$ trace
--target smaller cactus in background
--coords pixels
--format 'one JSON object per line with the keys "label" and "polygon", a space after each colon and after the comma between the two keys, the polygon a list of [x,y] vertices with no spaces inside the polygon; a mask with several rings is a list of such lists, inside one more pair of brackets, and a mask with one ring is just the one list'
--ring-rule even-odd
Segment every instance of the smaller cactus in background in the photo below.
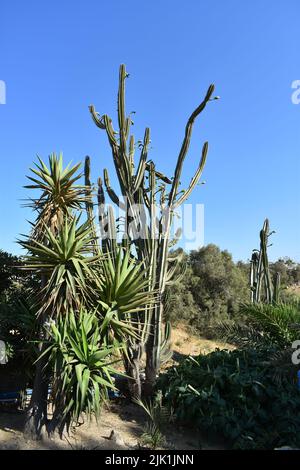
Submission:
{"label": "smaller cactus in background", "polygon": [[270,271],[267,250],[269,245],[268,244],[269,237],[274,233],[274,231],[270,232],[269,225],[269,220],[265,219],[263,226],[260,232],[260,249],[253,250],[250,265],[250,280],[251,302],[254,303],[262,301],[268,303],[278,302],[280,289],[280,273],[276,273],[274,284],[273,284]]}

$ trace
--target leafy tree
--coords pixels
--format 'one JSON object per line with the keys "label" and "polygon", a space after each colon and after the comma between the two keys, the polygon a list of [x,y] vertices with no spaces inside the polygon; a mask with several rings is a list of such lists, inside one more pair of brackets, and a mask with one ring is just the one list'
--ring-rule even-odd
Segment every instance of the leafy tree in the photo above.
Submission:
{"label": "leafy tree", "polygon": [[208,326],[214,326],[215,322],[223,318],[234,318],[238,316],[239,310],[239,304],[247,299],[249,295],[248,285],[248,281],[244,271],[234,264],[231,254],[226,250],[222,251],[216,245],[210,244],[200,249],[192,251],[190,254],[189,264],[192,270],[193,275],[189,282],[190,290],[196,303],[200,309],[198,325],[203,332]]}

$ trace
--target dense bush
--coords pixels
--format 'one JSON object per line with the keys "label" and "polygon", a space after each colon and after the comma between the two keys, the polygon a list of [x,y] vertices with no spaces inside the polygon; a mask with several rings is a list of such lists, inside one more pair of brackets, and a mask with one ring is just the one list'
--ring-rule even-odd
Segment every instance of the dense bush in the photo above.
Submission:
{"label": "dense bush", "polygon": [[224,320],[240,318],[239,311],[239,303],[249,300],[249,295],[247,267],[244,263],[235,264],[230,254],[226,250],[222,251],[216,245],[210,244],[198,250],[192,251],[189,256],[185,255],[182,262],[187,264],[187,270],[183,279],[178,283],[169,288],[171,300],[170,317],[171,322],[175,323],[179,320],[183,320],[187,322],[206,336],[213,335],[215,327],[220,320]]}
{"label": "dense bush", "polygon": [[160,376],[158,387],[162,390],[164,398],[167,404],[174,409],[179,420],[190,422],[202,430],[223,435],[228,441],[231,448],[270,449],[280,446],[287,445],[294,447],[300,447],[300,393],[296,385],[286,378],[279,385],[274,379],[273,370],[268,367],[265,362],[270,351],[257,351],[253,350],[243,351],[236,350],[231,352],[218,350],[206,356],[201,355],[196,358],[188,358],[175,367],[170,368],[166,373]]}
{"label": "dense bush", "polygon": [[[182,253],[182,264],[186,264],[186,271],[184,277],[167,289],[169,299],[168,318],[173,324],[184,321],[207,337],[219,337],[218,323],[225,321],[244,323],[245,316],[239,305],[250,301],[249,278],[250,266],[248,262],[234,262],[230,253],[226,250],[222,250],[214,244],[210,244],[197,250],[193,250],[190,254]],[[297,299],[297,295],[293,293],[287,288],[300,282],[300,265],[286,257],[270,264],[271,276],[275,276],[278,271],[281,276],[281,284],[280,299],[287,302]]]}

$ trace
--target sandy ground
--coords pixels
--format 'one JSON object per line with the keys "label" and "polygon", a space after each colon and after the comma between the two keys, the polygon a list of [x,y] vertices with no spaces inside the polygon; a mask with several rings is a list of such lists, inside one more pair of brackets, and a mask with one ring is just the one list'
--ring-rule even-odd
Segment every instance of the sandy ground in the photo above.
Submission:
{"label": "sandy ground", "polygon": [[[58,436],[50,438],[46,437],[39,441],[26,440],[22,432],[24,417],[24,413],[8,412],[2,412],[0,415],[0,449],[27,450],[101,450],[109,449],[120,450],[140,449],[140,439],[143,432],[143,426],[146,420],[143,411],[133,404],[116,403],[111,406],[110,410],[104,410],[98,424],[94,421],[90,423],[86,423],[69,431],[69,435],[65,434],[62,439]],[[167,449],[198,450],[203,449],[223,449],[225,445],[220,441],[211,443],[204,435],[182,426],[169,425],[165,430],[166,444],[162,448]],[[116,436],[110,439],[113,430]]]}
{"label": "sandy ground", "polygon": [[217,348],[222,349],[227,349],[231,350],[235,347],[227,343],[207,339],[203,338],[198,335],[192,334],[186,329],[184,325],[177,325],[177,327],[172,329],[172,342],[174,353],[173,359],[179,358],[181,356],[197,355],[202,354],[207,354],[213,351]]}
{"label": "sandy ground", "polygon": [[[146,416],[141,408],[122,399],[111,402],[109,408],[104,409],[98,422],[85,423],[71,430],[69,435],[64,435],[62,440],[57,436],[50,439],[47,437],[38,442],[26,440],[22,432],[24,421],[24,413],[12,409],[0,410],[0,449],[46,449],[63,449],[67,450],[78,449],[129,449],[138,448],[146,421]],[[192,429],[170,424],[166,429],[165,435],[167,440],[165,448],[189,450],[202,449],[222,449],[225,445],[221,442],[211,442],[206,436]],[[176,327],[172,333],[172,339],[174,351],[174,356],[169,365],[188,355],[196,355],[201,352],[205,354],[213,351],[216,347],[232,349],[230,345],[200,338],[187,332],[183,327]],[[110,439],[111,431],[115,433],[114,437]]]}

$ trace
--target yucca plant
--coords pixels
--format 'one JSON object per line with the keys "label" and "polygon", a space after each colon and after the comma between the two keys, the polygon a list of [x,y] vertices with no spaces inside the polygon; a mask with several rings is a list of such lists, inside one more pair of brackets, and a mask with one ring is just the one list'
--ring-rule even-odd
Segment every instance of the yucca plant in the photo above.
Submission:
{"label": "yucca plant", "polygon": [[47,316],[57,316],[71,308],[78,308],[82,305],[93,305],[97,296],[97,287],[99,287],[99,279],[95,268],[100,256],[90,256],[93,238],[91,227],[89,221],[78,226],[78,217],[65,217],[64,224],[60,226],[56,235],[44,224],[44,237],[42,242],[31,238],[26,241],[20,241],[21,246],[27,250],[27,254],[24,258],[24,269],[38,273],[45,278],[45,283],[38,296],[39,306],[39,313],[47,314]]}
{"label": "yucca plant", "polygon": [[[51,432],[58,426],[62,429],[71,422],[75,421],[84,409],[76,401],[66,415],[62,412],[59,394],[55,394],[55,417],[49,422],[47,412],[47,395],[48,385],[52,380],[54,352],[59,350],[52,347],[52,357],[48,360],[50,349],[45,349],[50,333],[45,327],[50,318],[57,322],[68,321],[69,312],[73,311],[74,319],[80,318],[79,312],[83,308],[93,311],[93,315],[97,320],[97,326],[101,339],[98,347],[105,345],[111,354],[113,349],[115,355],[125,354],[131,337],[137,338],[139,333],[129,321],[128,315],[133,314],[138,304],[143,309],[143,305],[151,303],[151,292],[144,293],[145,287],[141,279],[146,275],[141,269],[126,253],[126,249],[115,247],[114,253],[103,255],[96,245],[94,225],[90,215],[85,223],[79,225],[79,218],[73,209],[80,209],[83,201],[86,207],[90,207],[82,195],[82,187],[77,191],[78,202],[72,189],[73,179],[72,184],[65,184],[65,189],[69,191],[66,197],[66,208],[63,207],[64,196],[53,195],[51,191],[58,193],[59,186],[64,186],[64,180],[57,185],[53,184],[49,185],[49,191],[43,195],[41,208],[38,213],[37,221],[30,236],[19,242],[28,252],[24,259],[24,269],[37,273],[42,279],[41,289],[36,293],[35,298],[38,311],[38,321],[40,328],[39,340],[41,345],[36,374],[27,428],[30,434],[37,438],[44,424]],[[50,160],[52,164],[51,170],[57,183],[60,174],[62,178],[74,175],[75,167],[71,173],[64,171],[55,156]],[[47,209],[55,207],[54,200],[59,202],[55,205],[59,216]],[[59,330],[51,330],[52,339],[58,334]],[[88,411],[97,413],[97,408],[88,406]],[[73,388],[79,386],[79,375],[77,375],[77,386],[73,380]],[[55,372],[54,382],[60,383]],[[45,180],[47,172],[43,165]],[[79,400],[78,393],[75,400]],[[86,377],[89,372],[84,372]]]}
{"label": "yucca plant", "polygon": [[[68,222],[72,211],[81,209],[90,196],[85,187],[80,185],[76,184],[81,176],[78,172],[80,164],[63,168],[62,154],[58,156],[54,153],[49,156],[49,167],[39,158],[35,168],[31,169],[34,176],[27,177],[32,183],[25,187],[39,192],[36,198],[31,198],[27,205],[33,208],[36,213],[36,218],[32,226],[30,235],[26,241],[20,243],[27,250],[31,259],[29,263],[34,259],[31,269],[40,273],[40,290],[35,292],[35,302],[39,302],[39,316],[37,320],[37,336],[40,341],[39,349],[42,353],[45,336],[44,325],[53,305],[56,296],[51,294],[48,283],[48,291],[52,300],[47,299],[47,308],[43,308],[41,301],[47,290],[47,283],[50,275],[49,262],[56,269],[60,263],[53,255],[53,238],[60,234],[66,218]],[[49,380],[43,359],[37,362],[32,396],[27,415],[25,430],[28,436],[39,438],[43,425],[47,422],[47,396]],[[74,287],[70,278],[68,290],[72,295],[67,302],[74,297]],[[55,286],[61,308],[65,302],[58,296],[63,292],[58,286]],[[45,267],[39,268],[38,264],[44,264],[48,264],[48,272]],[[59,272],[55,272],[57,276],[61,276],[63,268]],[[67,288],[67,281],[65,277],[63,286]],[[44,246],[38,246],[39,242]],[[46,252],[50,246],[50,252]]]}
{"label": "yucca plant", "polygon": [[64,316],[55,321],[51,320],[48,328],[49,332],[48,336],[50,344],[43,354],[47,356],[47,364],[52,372],[52,398],[54,411],[50,429],[54,430],[58,426],[61,434],[65,428],[69,429],[70,425],[76,425],[84,416],[90,419],[93,415],[98,419],[102,404],[108,399],[108,389],[116,390],[113,379],[113,374],[118,373],[113,366],[115,361],[112,357],[121,346],[112,341],[108,344],[103,337],[100,324],[95,313],[91,313],[82,308],[78,314],[71,310]]}
{"label": "yucca plant", "polygon": [[34,209],[38,213],[36,221],[33,225],[33,229],[31,235],[32,238],[40,240],[44,237],[45,230],[44,229],[45,224],[53,234],[60,228],[64,221],[64,217],[71,211],[81,210],[89,198],[85,185],[74,184],[81,178],[82,174],[77,173],[82,163],[71,166],[69,163],[64,169],[62,153],[58,156],[53,152],[49,157],[49,168],[39,156],[38,159],[39,163],[35,163],[35,168],[29,169],[35,176],[26,176],[32,182],[24,188],[38,190],[41,194],[38,198],[30,200],[26,205]]}

